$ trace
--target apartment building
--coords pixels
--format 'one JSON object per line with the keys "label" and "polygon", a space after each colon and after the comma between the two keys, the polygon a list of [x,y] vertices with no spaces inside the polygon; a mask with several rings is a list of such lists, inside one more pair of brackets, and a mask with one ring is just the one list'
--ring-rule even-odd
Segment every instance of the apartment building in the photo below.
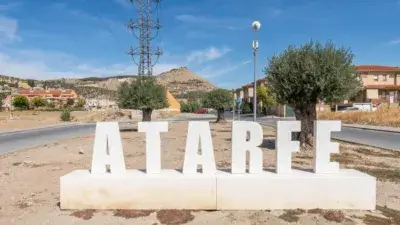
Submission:
{"label": "apartment building", "polygon": [[359,74],[363,84],[364,88],[362,92],[353,100],[355,101],[369,102],[376,103],[398,103],[400,99],[400,67],[387,66],[371,65],[360,65],[356,67],[357,73]]}
{"label": "apartment building", "polygon": [[39,90],[24,90],[20,89],[22,90],[17,90],[16,92],[12,93],[12,96],[20,95],[24,95],[25,96],[30,100],[34,98],[35,97],[40,97],[47,100],[47,102],[52,103],[56,106],[60,106],[67,103],[69,99],[75,100],[74,101],[78,99],[78,97],[77,93],[73,90],[67,89],[68,90],[60,89]]}

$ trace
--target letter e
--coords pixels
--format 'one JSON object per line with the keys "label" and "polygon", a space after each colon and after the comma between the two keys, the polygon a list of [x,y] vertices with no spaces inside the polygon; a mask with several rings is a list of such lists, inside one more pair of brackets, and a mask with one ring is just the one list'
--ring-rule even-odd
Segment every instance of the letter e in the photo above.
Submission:
{"label": "letter e", "polygon": [[331,142],[331,131],[336,132],[341,131],[341,121],[329,121],[314,121],[314,152],[313,165],[313,169],[315,173],[335,173],[339,172],[339,164],[336,162],[330,162],[330,153],[339,153],[339,144],[335,142]]}

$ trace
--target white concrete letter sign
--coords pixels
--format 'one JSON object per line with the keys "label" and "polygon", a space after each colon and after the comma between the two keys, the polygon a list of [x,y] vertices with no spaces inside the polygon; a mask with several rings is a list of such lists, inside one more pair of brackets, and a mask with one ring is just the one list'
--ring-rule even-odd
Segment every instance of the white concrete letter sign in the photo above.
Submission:
{"label": "white concrete letter sign", "polygon": [[301,128],[301,121],[277,121],[276,138],[276,171],[278,174],[285,173],[291,173],[291,163],[292,157],[291,152],[299,152],[300,146],[299,141],[292,141],[292,132],[300,132]]}
{"label": "white concrete letter sign", "polygon": [[[259,147],[263,141],[263,130],[260,124],[255,122],[239,121],[233,121],[232,124],[232,173],[239,174],[246,173],[246,151],[249,151],[250,156],[249,163],[249,173],[261,173],[263,170],[263,154],[261,148]],[[246,142],[247,132],[250,132],[250,140]]]}
{"label": "white concrete letter sign", "polygon": [[[211,134],[210,129],[209,122],[203,122],[197,121],[195,122],[189,122],[187,138],[186,143],[186,147],[184,160],[183,171],[184,174],[190,174],[197,173],[197,165],[200,164],[202,165],[202,170],[204,174],[216,174],[216,167],[213,147]],[[201,155],[198,154],[199,148],[199,143],[201,146]]]}
{"label": "white concrete letter sign", "polygon": [[96,128],[95,139],[92,159],[91,174],[103,174],[107,173],[106,165],[109,165],[111,174],[118,175],[123,175],[126,171],[121,139],[120,135],[119,126],[117,122],[100,122],[102,123],[97,123]]}
{"label": "white concrete letter sign", "polygon": [[331,143],[331,133],[332,131],[336,132],[341,131],[341,121],[314,121],[314,154],[313,163],[314,167],[313,169],[315,173],[339,173],[339,164],[336,162],[330,162],[330,153],[339,153],[339,145],[337,142]]}
{"label": "white concrete letter sign", "polygon": [[146,173],[161,173],[161,141],[160,132],[168,132],[168,122],[138,122],[138,132],[146,132]]}
{"label": "white concrete letter sign", "polygon": [[[374,210],[376,206],[376,178],[354,169],[340,169],[338,164],[330,161],[330,153],[338,153],[338,143],[330,143],[330,132],[342,130],[340,121],[314,121],[314,172],[301,169],[291,169],[291,153],[299,150],[299,142],[291,140],[292,133],[300,131],[301,127],[300,121],[278,121],[276,131],[276,172],[263,169],[263,152],[260,146],[263,140],[263,129],[259,123],[247,121],[232,121],[232,146],[231,171],[216,170],[211,132],[209,122],[189,122],[182,173],[179,168],[161,169],[161,143],[160,132],[168,132],[168,122],[138,122],[138,132],[146,132],[146,159],[147,173],[140,169],[126,170],[118,123],[114,122],[97,123],[91,173],[87,170],[77,170],[60,177],[60,208],[76,210],[87,209],[121,209],[144,210],[179,209],[220,210],[232,210],[311,209],[359,209]],[[246,157],[249,151],[249,173],[246,173]],[[198,164],[202,165],[203,173],[197,173]],[[107,173],[106,168],[109,164],[111,173]],[[247,141],[247,132],[251,134]],[[136,149],[129,149],[131,153]]]}

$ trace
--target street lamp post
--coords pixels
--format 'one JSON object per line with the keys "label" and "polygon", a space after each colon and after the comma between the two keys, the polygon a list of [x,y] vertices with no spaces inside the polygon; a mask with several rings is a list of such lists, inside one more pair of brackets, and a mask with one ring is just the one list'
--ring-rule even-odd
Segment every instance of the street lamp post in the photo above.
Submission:
{"label": "street lamp post", "polygon": [[256,35],[257,31],[260,29],[261,25],[259,21],[254,21],[252,24],[252,26],[254,34],[254,39],[252,45],[253,50],[254,68],[254,77],[253,96],[253,121],[256,122],[257,118],[257,98],[256,94],[257,88],[256,69],[256,58],[258,50],[258,41]]}

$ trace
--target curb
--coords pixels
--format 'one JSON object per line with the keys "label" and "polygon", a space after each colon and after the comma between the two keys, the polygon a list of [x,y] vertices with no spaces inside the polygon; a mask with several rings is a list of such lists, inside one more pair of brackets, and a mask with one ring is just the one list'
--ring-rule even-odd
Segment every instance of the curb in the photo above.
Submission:
{"label": "curb", "polygon": [[391,130],[390,128],[386,129],[383,129],[371,127],[362,127],[354,126],[346,124],[342,124],[342,127],[354,128],[355,129],[370,130],[374,131],[387,132],[396,133],[400,133],[400,130],[396,131],[398,130]]}
{"label": "curb", "polygon": [[10,131],[0,132],[0,136],[5,135],[9,135],[18,133],[22,133],[38,131],[47,129],[52,128],[60,128],[72,126],[78,126],[83,125],[96,124],[94,123],[76,123],[72,124],[68,124],[56,125],[41,127],[28,129],[20,130]]}

